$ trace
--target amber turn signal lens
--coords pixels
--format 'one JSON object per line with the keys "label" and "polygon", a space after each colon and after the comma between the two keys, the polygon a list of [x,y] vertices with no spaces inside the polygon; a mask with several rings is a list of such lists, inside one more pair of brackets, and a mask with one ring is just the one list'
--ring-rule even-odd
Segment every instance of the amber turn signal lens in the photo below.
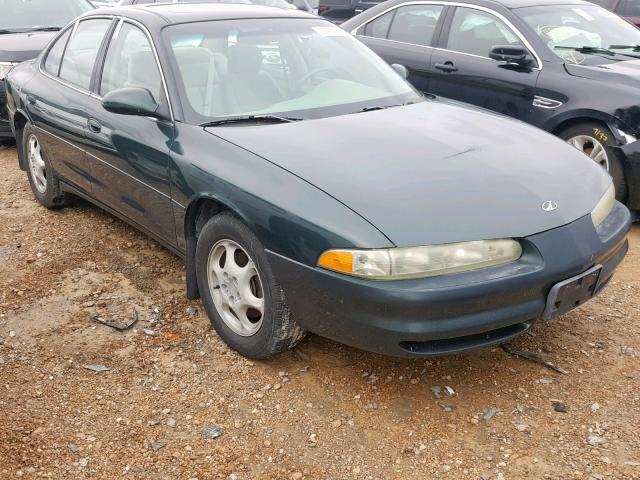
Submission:
{"label": "amber turn signal lens", "polygon": [[325,252],[321,255],[318,261],[318,265],[327,269],[350,274],[353,272],[353,255],[350,251],[333,250]]}

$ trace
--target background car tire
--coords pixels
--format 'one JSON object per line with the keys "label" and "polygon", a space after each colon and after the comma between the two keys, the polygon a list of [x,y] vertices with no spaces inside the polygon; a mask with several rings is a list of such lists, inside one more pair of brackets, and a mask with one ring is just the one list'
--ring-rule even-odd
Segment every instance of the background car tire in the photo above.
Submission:
{"label": "background car tire", "polygon": [[[263,359],[292,348],[304,338],[306,332],[298,326],[292,318],[284,296],[284,292],[274,276],[263,248],[258,239],[248,227],[230,212],[223,212],[210,219],[199,233],[196,250],[196,272],[199,290],[207,314],[214,328],[219,335],[230,347],[249,358]],[[212,295],[220,286],[211,285],[212,281],[209,271],[209,261],[214,247],[230,240],[241,248],[255,265],[259,278],[264,306],[259,329],[254,333],[244,336],[235,332],[222,317],[229,312],[220,313]]]}
{"label": "background car tire", "polygon": [[[53,209],[62,207],[68,203],[68,195],[61,190],[59,180],[52,168],[45,154],[44,149],[40,148],[39,138],[36,133],[35,128],[28,124],[24,128],[22,136],[22,153],[27,163],[27,173],[32,191],[38,202],[47,208]],[[35,141],[37,145],[39,153],[39,159],[30,158]],[[38,177],[44,177],[45,180],[44,185],[38,181]],[[34,168],[38,170],[38,175],[34,170]]]}
{"label": "background car tire", "polygon": [[[612,148],[616,145],[615,138],[610,130],[605,126],[596,122],[584,122],[572,126],[562,131],[559,136],[570,144],[577,148],[587,137],[592,139],[601,144],[606,154],[609,166],[608,171],[612,177],[616,193],[616,200],[624,203],[627,199],[628,189],[622,165]],[[585,153],[589,155],[591,147],[588,142],[585,145]],[[578,139],[576,144],[572,140]]]}

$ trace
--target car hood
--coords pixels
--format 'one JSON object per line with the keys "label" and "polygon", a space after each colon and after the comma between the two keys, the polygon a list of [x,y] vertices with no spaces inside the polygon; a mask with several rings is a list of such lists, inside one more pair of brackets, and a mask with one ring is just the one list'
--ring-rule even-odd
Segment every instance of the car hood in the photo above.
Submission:
{"label": "car hood", "polygon": [[[365,218],[380,230],[397,246],[410,246],[507,237],[524,237],[567,224],[591,212],[611,182],[610,177],[588,157],[549,134],[520,122],[495,115],[450,105],[437,101],[427,101],[410,106],[294,123],[256,126],[224,126],[206,129],[211,133],[254,153],[302,178],[333,197]],[[542,204],[549,200],[557,203],[557,210],[549,212],[542,210]]]}
{"label": "car hood", "polygon": [[570,75],[597,80],[620,83],[625,83],[637,87],[640,79],[640,59],[636,60],[627,60],[616,62],[605,63],[601,65],[597,65],[593,66],[585,65],[565,64],[567,70]]}
{"label": "car hood", "polygon": [[31,32],[27,33],[20,33],[0,35],[0,62],[14,62],[16,63],[32,59],[38,56],[39,54],[57,32]]}

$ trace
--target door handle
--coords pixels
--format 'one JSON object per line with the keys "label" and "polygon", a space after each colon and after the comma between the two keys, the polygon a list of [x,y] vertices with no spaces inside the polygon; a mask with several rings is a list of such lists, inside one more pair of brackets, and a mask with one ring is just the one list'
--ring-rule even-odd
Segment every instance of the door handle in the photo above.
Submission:
{"label": "door handle", "polygon": [[33,95],[29,94],[26,96],[27,102],[31,105],[35,105],[36,103],[36,99]]}
{"label": "door handle", "polygon": [[101,124],[96,120],[92,118],[90,119],[89,119],[87,123],[89,130],[95,133],[99,133],[101,130]]}
{"label": "door handle", "polygon": [[434,65],[434,69],[435,68],[442,71],[446,73],[450,73],[458,71],[458,68],[450,61],[448,61],[444,63],[438,63]]}

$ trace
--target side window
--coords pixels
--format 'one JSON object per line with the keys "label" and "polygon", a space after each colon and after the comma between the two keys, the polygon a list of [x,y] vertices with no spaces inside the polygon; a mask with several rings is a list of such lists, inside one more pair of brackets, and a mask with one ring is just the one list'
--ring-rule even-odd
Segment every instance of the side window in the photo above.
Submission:
{"label": "side window", "polygon": [[127,87],[140,87],[148,89],[156,100],[160,99],[162,80],[151,45],[146,35],[137,27],[125,22],[115,33],[110,42],[104,64],[99,93],[104,95],[115,89]]}
{"label": "side window", "polygon": [[640,2],[633,0],[622,0],[620,4],[617,9],[617,13],[622,16],[635,17],[640,15]]}
{"label": "side window", "polygon": [[86,90],[89,90],[92,72],[95,64],[96,58],[104,37],[112,21],[108,19],[93,19],[80,22],[77,28],[70,39],[63,57],[60,69],[60,78]]}
{"label": "side window", "polygon": [[492,47],[500,45],[521,45],[520,40],[506,24],[492,14],[477,10],[463,7],[457,7],[448,37],[447,49],[464,53],[487,57]]}
{"label": "side window", "polygon": [[50,74],[57,77],[60,69],[60,62],[72,30],[72,27],[59,37],[49,51],[46,58],[44,68]]}
{"label": "side window", "polygon": [[411,6],[400,7],[397,11],[388,34],[388,39],[402,42],[415,44],[419,45],[430,46],[434,35],[437,24],[444,6],[434,5],[409,5]]}
{"label": "side window", "polygon": [[394,14],[395,14],[395,10],[392,10],[368,23],[364,28],[364,35],[366,36],[378,38],[386,38],[388,33],[390,24]]}

